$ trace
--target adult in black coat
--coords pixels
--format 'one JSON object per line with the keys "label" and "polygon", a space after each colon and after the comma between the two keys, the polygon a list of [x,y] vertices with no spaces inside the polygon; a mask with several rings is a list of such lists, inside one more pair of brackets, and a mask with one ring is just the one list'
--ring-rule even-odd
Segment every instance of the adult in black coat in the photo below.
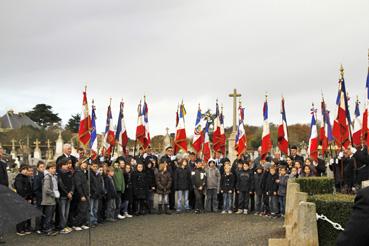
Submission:
{"label": "adult in black coat", "polygon": [[78,160],[75,156],[71,155],[72,151],[72,147],[69,143],[63,145],[63,154],[56,159],[57,169],[58,170],[60,169],[62,160],[66,158],[70,158],[72,162],[73,169],[75,169],[76,164],[78,161]]}
{"label": "adult in black coat", "polygon": [[134,198],[135,214],[137,215],[142,214],[140,215],[144,214],[144,207],[146,203],[146,197],[148,190],[148,186],[144,171],[143,170],[143,164],[137,164],[137,170],[132,174],[132,178],[133,192]]}
{"label": "adult in black coat", "polygon": [[356,172],[357,179],[356,181],[358,185],[361,185],[361,182],[369,179],[369,158],[368,151],[366,146],[362,145],[363,146],[356,146],[358,147],[357,150],[353,156],[355,158],[356,162],[357,174]]}
{"label": "adult in black coat", "polygon": [[369,187],[359,190],[358,194],[357,194],[351,215],[349,220],[345,226],[345,230],[339,234],[336,243],[337,246],[365,246],[369,245],[369,229],[368,225],[369,217]]}
{"label": "adult in black coat", "polygon": [[299,161],[303,166],[304,160],[305,159],[301,156],[297,154],[297,146],[292,146],[291,149],[291,154],[290,159],[294,162]]}
{"label": "adult in black coat", "polygon": [[0,185],[3,185],[8,187],[9,185],[7,169],[7,164],[3,159],[2,161],[3,153],[3,149],[0,145]]}

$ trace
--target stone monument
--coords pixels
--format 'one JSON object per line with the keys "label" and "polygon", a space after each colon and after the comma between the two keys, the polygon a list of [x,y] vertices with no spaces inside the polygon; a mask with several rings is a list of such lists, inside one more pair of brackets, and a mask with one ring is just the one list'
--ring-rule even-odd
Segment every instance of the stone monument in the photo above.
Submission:
{"label": "stone monument", "polygon": [[17,160],[17,154],[15,146],[16,140],[14,139],[11,140],[12,145],[12,149],[10,154],[11,154],[12,159],[15,161]]}
{"label": "stone monument", "polygon": [[64,144],[61,133],[61,130],[59,130],[59,135],[57,140],[56,141],[56,146],[54,158],[55,159],[63,154],[63,144]]}
{"label": "stone monument", "polygon": [[36,141],[34,142],[35,146],[33,158],[37,160],[41,160],[42,157],[40,148],[39,147],[40,142],[36,137]]}
{"label": "stone monument", "polygon": [[163,153],[165,153],[165,149],[169,146],[171,146],[171,141],[169,133],[169,129],[168,127],[164,130],[166,130],[166,135],[164,137],[163,144],[164,148],[163,149]]}
{"label": "stone monument", "polygon": [[47,148],[46,159],[49,161],[53,159],[53,151],[51,147],[50,141],[48,138],[47,143]]}
{"label": "stone monument", "polygon": [[237,132],[237,98],[242,96],[238,93],[236,89],[235,88],[232,94],[228,94],[230,95],[228,96],[233,98],[233,123],[232,132],[228,139],[228,158],[230,159],[231,163],[237,158],[237,154],[235,150],[235,143]]}

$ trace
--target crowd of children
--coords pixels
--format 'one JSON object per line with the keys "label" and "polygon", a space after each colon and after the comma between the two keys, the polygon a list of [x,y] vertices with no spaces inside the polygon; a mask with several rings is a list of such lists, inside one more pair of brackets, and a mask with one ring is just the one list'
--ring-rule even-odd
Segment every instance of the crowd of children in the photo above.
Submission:
{"label": "crowd of children", "polygon": [[[285,207],[287,184],[289,178],[296,178],[300,176],[309,177],[317,174],[317,167],[310,158],[304,161],[301,156],[293,155],[284,160],[277,153],[273,158],[269,157],[265,159],[257,158],[253,161],[246,155],[241,155],[232,163],[219,152],[215,153],[214,159],[209,159],[206,163],[191,152],[184,158],[178,160],[173,154],[173,147],[168,147],[165,154],[160,159],[149,150],[140,149],[140,154],[136,157],[119,157],[112,163],[82,157],[78,160],[67,152],[55,162],[45,163],[41,161],[37,164],[36,171],[33,167],[26,165],[21,166],[13,184],[14,188],[19,195],[42,211],[43,216],[37,219],[33,230],[29,219],[17,225],[17,234],[21,236],[29,234],[33,231],[39,234],[54,235],[58,233],[65,234],[75,231],[79,231],[94,227],[102,223],[115,221],[156,212],[160,214],[171,214],[171,209],[179,213],[192,211],[196,213],[211,212],[246,214],[253,212],[254,214],[274,217],[283,216]],[[154,209],[154,196],[157,196],[158,206]]]}

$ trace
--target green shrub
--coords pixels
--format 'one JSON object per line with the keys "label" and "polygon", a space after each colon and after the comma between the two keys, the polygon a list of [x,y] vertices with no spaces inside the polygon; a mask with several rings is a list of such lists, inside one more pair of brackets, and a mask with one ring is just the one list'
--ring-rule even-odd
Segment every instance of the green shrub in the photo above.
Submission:
{"label": "green shrub", "polygon": [[328,193],[333,194],[334,180],[333,178],[323,177],[309,177],[307,178],[298,178],[294,181],[300,184],[300,191],[308,193],[310,195],[324,194]]}
{"label": "green shrub", "polygon": [[[308,202],[314,202],[316,205],[316,210],[319,215],[325,215],[329,219],[334,222],[339,223],[344,229],[346,223],[350,217],[354,200],[355,195],[337,194],[323,194],[319,195],[308,196]],[[318,227],[319,245],[334,245],[340,231],[334,229],[332,225],[326,221],[318,220]]]}

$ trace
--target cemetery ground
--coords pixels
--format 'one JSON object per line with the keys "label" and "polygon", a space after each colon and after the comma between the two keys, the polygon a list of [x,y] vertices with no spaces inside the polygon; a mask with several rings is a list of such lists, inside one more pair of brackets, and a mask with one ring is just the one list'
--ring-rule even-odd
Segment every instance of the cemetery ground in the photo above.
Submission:
{"label": "cemetery ground", "polygon": [[[187,213],[185,214],[159,215],[149,215],[130,218],[111,223],[105,223],[95,228],[91,228],[91,245],[122,245],[126,246],[135,245],[139,246],[154,245],[164,246],[179,245],[203,246],[232,245],[268,245],[268,238],[280,238],[284,236],[283,219],[279,218],[266,218],[251,214],[245,215],[209,213],[201,214]],[[88,245],[88,238],[89,232],[87,230],[80,232],[73,232],[67,235],[47,236],[41,236],[34,234],[26,236],[20,237],[13,233],[6,234],[6,245],[26,245],[51,246],[55,245],[76,246],[81,246]]]}

